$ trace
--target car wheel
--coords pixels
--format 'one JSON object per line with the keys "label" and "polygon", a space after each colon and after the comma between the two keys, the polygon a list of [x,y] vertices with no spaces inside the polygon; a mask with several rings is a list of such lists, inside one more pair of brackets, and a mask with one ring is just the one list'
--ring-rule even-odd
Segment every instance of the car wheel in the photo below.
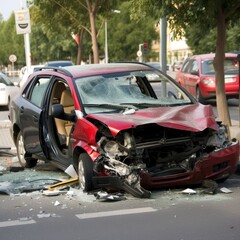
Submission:
{"label": "car wheel", "polygon": [[19,132],[17,137],[16,146],[17,150],[17,154],[19,161],[19,162],[22,167],[29,168],[33,168],[37,163],[37,159],[33,158],[32,158],[25,159],[26,150],[25,152],[25,150],[23,137],[21,132]]}
{"label": "car wheel", "polygon": [[196,97],[199,102],[203,104],[205,103],[205,99],[203,97],[199,88],[200,87],[197,87],[196,92]]}
{"label": "car wheel", "polygon": [[80,153],[78,164],[78,171],[79,185],[80,189],[87,192],[93,190],[93,165],[92,161],[88,155],[87,153],[82,153],[81,155]]}

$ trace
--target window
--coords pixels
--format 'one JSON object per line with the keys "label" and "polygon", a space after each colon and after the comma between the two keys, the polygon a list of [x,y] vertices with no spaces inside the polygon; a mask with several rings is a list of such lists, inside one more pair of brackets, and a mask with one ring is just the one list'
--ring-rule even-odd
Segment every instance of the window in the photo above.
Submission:
{"label": "window", "polygon": [[215,75],[215,72],[213,64],[213,59],[206,59],[208,60],[204,60],[201,62],[202,66],[202,74],[205,75]]}
{"label": "window", "polygon": [[192,72],[196,72],[195,73],[199,71],[198,62],[197,60],[194,60],[192,64],[192,67],[190,71]]}
{"label": "window", "polygon": [[50,80],[50,77],[43,77],[45,78],[40,78],[36,80],[32,88],[32,90],[29,96],[29,100],[36,105],[40,107],[42,106],[42,101],[44,97],[46,90]]}
{"label": "window", "polygon": [[188,71],[190,64],[190,60],[186,60],[183,66],[182,71],[183,72],[188,72]]}

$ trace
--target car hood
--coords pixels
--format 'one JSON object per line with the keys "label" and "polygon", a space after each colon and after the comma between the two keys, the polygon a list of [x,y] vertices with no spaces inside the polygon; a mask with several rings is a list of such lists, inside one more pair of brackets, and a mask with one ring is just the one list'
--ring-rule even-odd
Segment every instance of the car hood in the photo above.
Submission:
{"label": "car hood", "polygon": [[88,118],[96,119],[104,123],[108,126],[114,136],[120,131],[129,128],[135,127],[139,125],[150,124],[155,123],[161,126],[171,128],[182,130],[197,132],[202,131],[207,128],[211,128],[217,130],[217,125],[213,111],[211,105],[203,105],[198,103],[196,104],[188,105],[173,107],[145,108],[128,114],[119,113],[111,114],[89,114]]}

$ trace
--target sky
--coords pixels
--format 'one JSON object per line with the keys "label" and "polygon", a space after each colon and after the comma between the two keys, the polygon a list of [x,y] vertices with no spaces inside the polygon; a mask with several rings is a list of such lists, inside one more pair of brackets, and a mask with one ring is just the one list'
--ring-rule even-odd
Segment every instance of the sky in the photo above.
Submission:
{"label": "sky", "polygon": [[3,18],[5,21],[8,20],[8,19],[13,11],[17,10],[21,10],[22,8],[22,6],[26,6],[26,0],[0,0],[0,13],[2,14]]}

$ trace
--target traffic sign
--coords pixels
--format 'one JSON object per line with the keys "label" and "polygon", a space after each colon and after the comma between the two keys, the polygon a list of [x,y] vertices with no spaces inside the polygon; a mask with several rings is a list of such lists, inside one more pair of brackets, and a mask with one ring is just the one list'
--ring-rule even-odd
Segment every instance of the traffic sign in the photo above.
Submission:
{"label": "traffic sign", "polygon": [[140,57],[142,56],[142,51],[138,50],[140,51],[137,51],[137,56]]}
{"label": "traffic sign", "polygon": [[31,32],[30,23],[30,18],[29,9],[25,9],[23,10],[15,11],[15,18],[16,28],[17,34],[26,34]]}
{"label": "traffic sign", "polygon": [[13,63],[17,61],[17,59],[16,55],[13,54],[9,56],[9,61]]}

